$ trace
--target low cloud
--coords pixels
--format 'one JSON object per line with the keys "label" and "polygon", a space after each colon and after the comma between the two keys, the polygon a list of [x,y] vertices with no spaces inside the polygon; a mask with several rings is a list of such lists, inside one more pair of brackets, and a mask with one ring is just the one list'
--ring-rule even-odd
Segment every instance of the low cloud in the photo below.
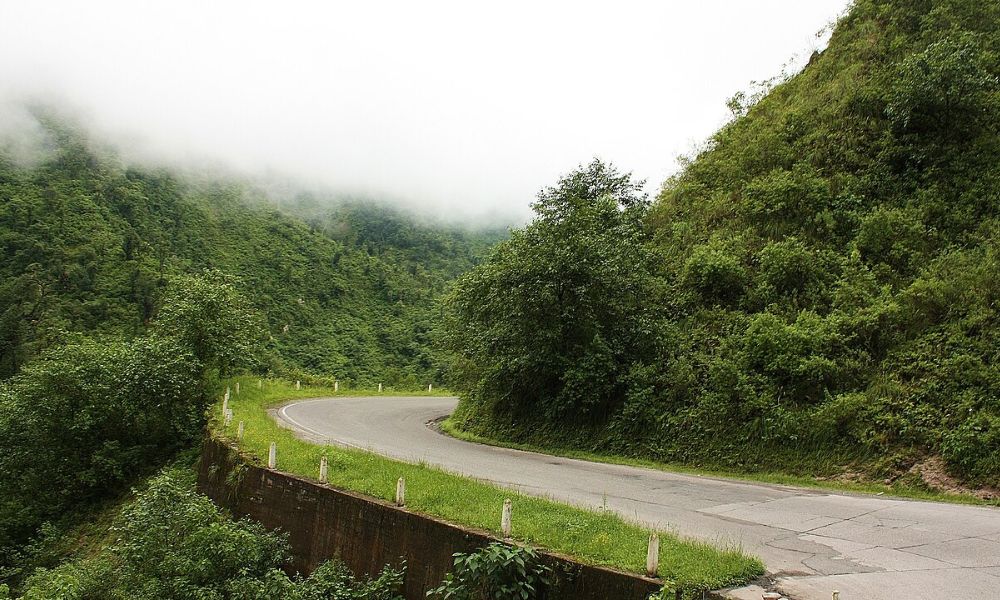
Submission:
{"label": "low cloud", "polygon": [[650,181],[651,192],[675,169],[676,157],[707,136],[726,119],[725,99],[750,81],[769,78],[793,53],[806,54],[823,42],[813,35],[846,7],[847,0],[734,2],[715,0],[698,3],[507,2],[494,4],[459,2],[272,3],[239,1],[201,2],[5,2],[0,21],[0,132],[26,161],[46,144],[18,104],[28,97],[72,106],[95,134],[125,149],[133,159],[191,165],[219,164],[258,177],[276,175],[354,195],[388,199],[454,220],[496,214],[525,219],[536,191],[570,169],[597,156]]}

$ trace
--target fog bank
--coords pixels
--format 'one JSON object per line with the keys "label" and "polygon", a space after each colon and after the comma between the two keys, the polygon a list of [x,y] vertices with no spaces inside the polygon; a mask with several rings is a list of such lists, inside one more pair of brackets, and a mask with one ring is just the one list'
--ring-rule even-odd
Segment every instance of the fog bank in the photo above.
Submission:
{"label": "fog bank", "polygon": [[[726,99],[752,81],[772,77],[796,53],[800,62],[825,42],[815,34],[846,8],[846,0],[793,0],[670,2],[316,2],[193,1],[149,2],[97,1],[88,3],[0,0],[0,133],[32,129],[14,107],[26,97],[68,104],[82,114],[88,128],[132,152],[136,160],[199,164],[219,162],[249,174],[277,174],[354,195],[385,198],[454,219],[504,213],[524,217],[537,190],[595,155],[650,181],[651,192],[676,168],[676,161],[727,119]],[[10,143],[28,149],[23,135]]]}

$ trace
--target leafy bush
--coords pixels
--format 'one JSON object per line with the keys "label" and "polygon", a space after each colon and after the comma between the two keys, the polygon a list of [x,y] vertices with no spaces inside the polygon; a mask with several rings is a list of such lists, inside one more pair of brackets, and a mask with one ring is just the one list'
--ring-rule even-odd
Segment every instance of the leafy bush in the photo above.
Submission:
{"label": "leafy bush", "polygon": [[535,600],[543,597],[545,587],[550,584],[551,569],[540,561],[540,557],[533,549],[494,542],[477,552],[468,554],[455,553],[453,568],[441,586],[427,592],[427,596],[446,600]]}
{"label": "leafy bush", "polygon": [[932,43],[926,49],[902,60],[889,87],[886,112],[892,125],[902,132],[959,139],[979,130],[982,125],[995,126],[991,112],[998,108],[997,94],[1000,90],[1000,80],[994,70],[996,58],[989,55],[979,35],[964,32],[950,35]]}
{"label": "leafy bush", "polygon": [[828,183],[817,173],[801,163],[791,170],[777,170],[748,182],[743,190],[744,201],[742,205],[745,218],[758,225],[768,236],[778,236],[790,232],[790,224],[794,223],[801,226],[803,231],[818,236],[824,236],[833,231],[835,224],[830,208],[833,202]]}
{"label": "leafy bush", "polygon": [[789,299],[796,305],[823,306],[827,301],[827,282],[836,274],[831,272],[829,261],[824,261],[818,254],[797,238],[791,237],[780,241],[768,243],[759,253],[758,279],[759,284],[755,294],[763,304],[767,305]]}
{"label": "leafy bush", "polygon": [[107,339],[99,341],[80,340],[46,352],[0,389],[0,543],[5,548],[25,539],[40,523],[76,505],[118,492],[135,478],[154,469],[173,452],[192,443],[200,433],[208,400],[200,365],[186,348],[169,338],[142,338],[129,342]]}
{"label": "leafy bush", "polygon": [[995,481],[994,474],[1000,472],[1000,418],[995,411],[983,410],[969,416],[957,429],[945,432],[942,447],[942,456],[950,463],[958,466],[972,477],[982,481]]}
{"label": "leafy bush", "polygon": [[746,283],[747,275],[738,258],[730,253],[719,243],[696,246],[685,263],[681,275],[683,284],[688,288],[696,291],[704,303],[726,305],[734,303],[742,296]]}
{"label": "leafy bush", "polygon": [[923,254],[928,246],[928,232],[916,214],[911,211],[881,207],[862,217],[855,241],[862,258],[870,264],[885,264],[897,273],[910,274],[919,266]]}
{"label": "leafy bush", "polygon": [[788,324],[772,314],[763,313],[753,319],[743,339],[746,367],[771,379],[779,390],[793,403],[813,403],[824,399],[826,393],[837,386],[843,386],[850,381],[850,369],[853,365],[840,354],[841,339],[835,327],[830,321],[810,312],[801,312],[794,323]]}
{"label": "leafy bush", "polygon": [[402,582],[402,572],[387,568],[373,581],[357,581],[341,563],[325,562],[309,578],[289,577],[282,569],[289,558],[289,548],[284,536],[266,531],[261,525],[248,521],[234,521],[228,518],[207,498],[194,491],[193,473],[188,469],[170,468],[154,478],[118,516],[115,527],[116,542],[97,556],[38,571],[27,582],[21,599],[30,600],[58,597],[69,600],[94,598],[126,600],[195,599],[265,600],[276,598],[295,600],[401,600],[398,591]]}
{"label": "leafy bush", "polygon": [[[163,319],[149,335],[128,340],[110,336],[92,339],[78,337],[43,352],[0,388],[0,550],[0,570],[15,566],[17,548],[25,544],[46,521],[57,521],[77,508],[124,491],[138,477],[152,472],[177,451],[190,446],[201,436],[214,372],[250,366],[261,331],[255,312],[237,299],[234,287],[212,275],[203,278],[189,277],[174,282],[169,298],[175,303],[163,308]],[[226,340],[242,338],[228,346]]]}

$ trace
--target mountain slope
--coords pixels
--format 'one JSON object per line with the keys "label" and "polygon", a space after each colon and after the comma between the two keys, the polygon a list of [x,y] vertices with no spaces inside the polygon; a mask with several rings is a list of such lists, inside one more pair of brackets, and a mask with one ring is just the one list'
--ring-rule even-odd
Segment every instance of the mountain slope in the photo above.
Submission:
{"label": "mountain slope", "polygon": [[[678,363],[702,361],[694,411],[709,398],[722,401],[728,417],[750,426],[743,444],[781,447],[803,443],[884,457],[887,474],[907,467],[926,452],[942,453],[954,471],[984,483],[1000,478],[1000,374],[998,370],[998,211],[1000,207],[1000,5],[955,0],[946,2],[858,2],[836,30],[828,50],[721,131],[681,175],[666,184],[651,217],[674,292],[668,305],[685,316],[677,321],[690,346]],[[707,342],[719,350],[698,351]]]}
{"label": "mountain slope", "polygon": [[[985,486],[1000,481],[1000,163],[1000,5],[969,0],[916,1],[859,0],[837,26],[828,47],[800,73],[774,87],[755,104],[732,103],[736,115],[663,188],[645,216],[647,249],[658,255],[656,269],[636,262],[630,280],[617,283],[618,289],[645,289],[642,306],[629,323],[593,321],[587,340],[557,339],[572,358],[552,380],[557,382],[546,395],[490,383],[513,379],[531,356],[495,364],[487,353],[476,354],[473,335],[455,345],[474,366],[458,419],[477,433],[546,445],[555,443],[641,457],[751,470],[781,470],[828,476],[896,477],[940,456],[951,473]],[[610,370],[587,366],[608,364],[607,341],[625,331],[629,347],[642,349]],[[484,274],[508,269],[499,258],[463,280],[467,297]],[[497,313],[483,319],[471,312],[456,319],[472,332],[505,317]],[[590,207],[602,201],[564,188],[574,204]],[[528,229],[529,233],[551,221],[542,213]],[[599,280],[576,287],[594,294]]]}

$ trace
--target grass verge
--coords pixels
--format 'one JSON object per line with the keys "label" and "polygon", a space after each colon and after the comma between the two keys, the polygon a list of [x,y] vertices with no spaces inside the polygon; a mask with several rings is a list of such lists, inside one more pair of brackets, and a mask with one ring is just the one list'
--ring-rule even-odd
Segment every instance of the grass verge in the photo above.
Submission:
{"label": "grass verge", "polygon": [[721,469],[701,468],[679,463],[665,463],[622,456],[599,454],[567,448],[547,447],[503,441],[485,437],[463,430],[450,418],[440,423],[441,431],[460,440],[594,462],[649,468],[663,471],[739,481],[798,487],[838,492],[884,496],[888,497],[985,506],[1000,506],[1000,499],[984,499],[968,494],[949,493],[905,483],[884,484],[872,481],[843,482],[806,476],[775,472],[736,471]]}
{"label": "grass verge", "polygon": [[[267,413],[267,409],[294,399],[311,397],[377,395],[365,390],[342,390],[337,394],[330,388],[304,386],[299,390],[284,382],[266,380],[260,390],[256,378],[240,378],[241,394],[232,396],[228,405],[235,415],[228,429],[220,424],[221,402],[211,411],[214,434],[234,442],[238,421],[244,421],[245,431],[239,446],[242,453],[258,463],[265,463],[270,442],[277,442],[277,470],[316,479],[321,456],[328,456],[330,485],[392,501],[398,477],[407,478],[407,508],[460,525],[499,533],[501,505],[506,497],[514,499],[514,537],[520,541],[577,558],[588,563],[640,573],[644,570],[649,529],[628,521],[609,511],[592,511],[526,495],[424,465],[406,463],[367,452],[333,446],[321,446],[300,439],[276,423]],[[670,532],[660,531],[660,573],[666,582],[683,589],[714,589],[745,583],[765,573],[762,562],[735,547],[721,549],[705,543],[681,538]],[[399,395],[406,392],[385,389],[384,395]]]}

